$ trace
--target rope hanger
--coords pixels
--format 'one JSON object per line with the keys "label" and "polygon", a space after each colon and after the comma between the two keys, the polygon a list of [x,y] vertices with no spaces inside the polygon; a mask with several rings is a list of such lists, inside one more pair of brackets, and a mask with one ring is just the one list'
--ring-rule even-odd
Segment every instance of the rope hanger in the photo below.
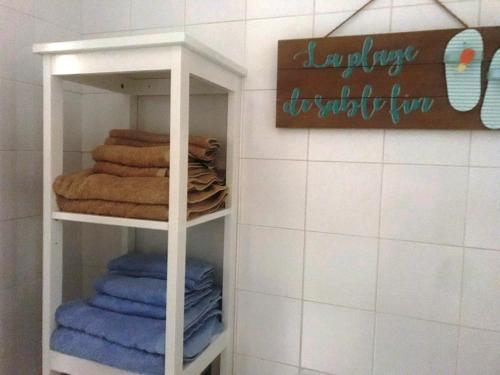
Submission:
{"label": "rope hanger", "polygon": [[[369,0],[362,6],[333,29],[327,34],[323,37],[325,38],[329,37],[329,36],[353,18],[362,11],[369,5],[375,1],[376,0]],[[446,6],[439,0],[435,0],[433,1],[449,14],[458,22],[465,28],[469,27],[467,23],[465,22],[460,18]]]}

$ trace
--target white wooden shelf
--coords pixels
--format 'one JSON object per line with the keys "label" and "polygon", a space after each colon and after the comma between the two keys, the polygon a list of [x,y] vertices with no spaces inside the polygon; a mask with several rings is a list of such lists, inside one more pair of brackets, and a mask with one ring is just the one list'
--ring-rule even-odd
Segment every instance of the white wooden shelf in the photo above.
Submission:
{"label": "white wooden shelf", "polygon": [[[136,373],[129,372],[95,362],[54,351],[50,351],[50,362],[52,370],[73,375],[136,375]],[[225,331],[213,339],[212,343],[193,361],[184,366],[183,375],[198,375],[203,371],[226,349],[228,341],[227,338],[227,331]]]}
{"label": "white wooden shelf", "polygon": [[[63,301],[63,222],[89,223],[123,227],[123,251],[133,251],[134,229],[148,229],[164,231],[168,250],[167,309],[165,348],[165,375],[199,375],[217,356],[221,356],[220,375],[232,374],[235,291],[235,280],[238,185],[238,166],[240,142],[241,98],[245,68],[183,33],[166,33],[150,35],[131,36],[34,45],[33,51],[43,56],[44,141],[43,308],[43,375],[67,374],[74,375],[125,375],[131,373],[52,351],[50,347],[50,338],[57,326],[53,315]],[[130,123],[124,127],[137,128],[137,97],[143,95],[165,95],[169,101],[169,119],[165,119],[165,132],[170,134],[169,222],[60,212],[53,191],[53,181],[63,173],[64,81],[78,82],[130,96]],[[222,272],[222,319],[225,329],[194,362],[183,365],[183,305],[187,234],[185,229],[225,217],[223,228],[223,251],[220,268]],[[225,137],[221,139],[226,147],[226,183],[232,193],[227,198],[228,208],[186,221],[187,191],[187,178],[190,97],[200,95],[225,95],[227,100],[226,125]]]}
{"label": "white wooden shelf", "polygon": [[[169,223],[165,221],[134,219],[107,216],[83,214],[56,211],[52,213],[52,218],[56,220],[106,225],[133,228],[159,230],[168,231],[169,227]],[[188,228],[221,218],[229,215],[231,212],[231,208],[227,208],[187,221],[187,226]]]}

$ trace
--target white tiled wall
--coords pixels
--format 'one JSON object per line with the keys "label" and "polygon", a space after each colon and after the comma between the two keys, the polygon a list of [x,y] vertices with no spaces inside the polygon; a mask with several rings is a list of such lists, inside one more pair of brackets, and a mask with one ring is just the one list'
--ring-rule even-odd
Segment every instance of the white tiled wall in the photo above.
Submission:
{"label": "white tiled wall", "polygon": [[[356,374],[405,375],[491,375],[500,373],[500,209],[500,133],[459,131],[307,130],[275,129],[276,40],[324,35],[366,1],[362,0],[153,0],[83,0],[83,27],[87,37],[183,30],[247,66],[249,73],[246,85],[242,130],[241,191],[237,296],[236,375],[352,375]],[[459,26],[431,0],[378,0],[351,22],[338,29],[337,35],[444,28]],[[447,0],[443,2],[472,25],[500,25],[500,0]]]}
{"label": "white tiled wall", "polygon": [[[31,45],[36,42],[80,39],[81,19],[80,0],[0,0],[0,375],[41,374],[41,322],[42,196],[42,60],[31,52]],[[66,169],[80,166],[80,139],[81,95],[77,92],[66,92],[65,121],[69,130],[65,135]],[[72,278],[65,278],[65,298],[78,295],[81,283],[78,277],[81,266],[79,262],[79,241],[70,242],[65,258],[67,273]],[[72,230],[73,236],[64,237],[69,240],[74,239],[79,233]]]}

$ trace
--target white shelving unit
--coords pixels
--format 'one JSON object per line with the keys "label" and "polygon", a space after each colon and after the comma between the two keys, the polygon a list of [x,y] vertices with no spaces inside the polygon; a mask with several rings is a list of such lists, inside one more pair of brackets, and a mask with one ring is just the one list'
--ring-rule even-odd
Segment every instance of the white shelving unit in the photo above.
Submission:
{"label": "white shelving unit", "polygon": [[[246,69],[181,32],[43,44],[34,45],[34,52],[43,55],[44,95],[44,161],[43,320],[43,375],[63,373],[74,375],[126,374],[127,372],[50,350],[50,337],[55,328],[54,313],[62,301],[62,242],[64,221],[120,226],[125,228],[150,229],[168,232],[167,321],[165,375],[198,375],[221,354],[221,374],[228,375],[232,372],[232,352],[234,304],[237,194],[238,190],[238,167],[242,80],[246,74]],[[68,213],[58,211],[52,188],[53,180],[62,173],[63,157],[63,80],[77,82],[133,96],[148,95],[170,95],[170,124],[164,128],[171,136],[170,152],[169,222]],[[223,292],[223,321],[226,328],[196,360],[188,364],[183,364],[184,286],[187,228],[222,218],[224,219]],[[189,121],[189,100],[192,93],[211,94],[227,94],[227,136],[226,181],[231,192],[225,209],[188,221],[186,216]]]}

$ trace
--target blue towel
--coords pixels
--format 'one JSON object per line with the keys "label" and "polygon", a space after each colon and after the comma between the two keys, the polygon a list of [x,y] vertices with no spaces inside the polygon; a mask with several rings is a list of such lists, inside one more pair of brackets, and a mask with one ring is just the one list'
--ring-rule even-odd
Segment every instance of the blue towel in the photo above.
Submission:
{"label": "blue towel", "polygon": [[[75,330],[60,327],[53,334],[51,338],[51,349],[60,352],[70,355],[90,360],[132,372],[148,375],[164,375],[164,356],[126,347],[112,343],[104,339]],[[193,360],[210,344],[212,337],[222,332],[222,325],[217,317],[213,317],[206,321],[202,328],[190,339],[184,342],[184,353],[185,361],[189,361]]]}
{"label": "blue towel", "polygon": [[[106,275],[99,279],[94,283],[94,287],[97,292],[106,294],[112,296],[138,302],[164,307],[166,303],[166,280],[155,279],[153,278],[133,277],[117,275]],[[203,285],[199,284],[199,289],[186,289],[185,300],[190,303],[198,298],[198,292],[203,292],[214,287],[212,280],[207,280]]]}
{"label": "blue towel", "polygon": [[[165,320],[153,319],[122,314],[93,307],[82,301],[75,301],[60,306],[56,312],[56,320],[59,325],[86,333],[129,348],[141,350],[154,354],[165,354]],[[199,308],[190,315],[185,317],[185,340],[193,337],[206,321],[214,316],[219,317],[222,311],[211,308]]]}
{"label": "blue towel", "polygon": [[[108,263],[108,269],[111,273],[137,277],[148,277],[162,279],[167,279],[167,259],[166,255],[156,254],[134,253],[130,253],[114,259]],[[213,279],[215,270],[213,266],[207,263],[193,259],[187,259],[186,266],[185,282],[187,288],[195,288],[198,284],[203,282],[208,279]]]}
{"label": "blue towel", "polygon": [[[105,294],[99,293],[87,301],[92,306],[119,313],[157,319],[166,319],[166,306],[161,307],[111,296]],[[193,313],[195,316],[212,309],[220,309],[221,293],[219,289],[207,289],[200,293],[192,294],[197,298],[192,298],[185,306],[185,320],[189,320]]]}

